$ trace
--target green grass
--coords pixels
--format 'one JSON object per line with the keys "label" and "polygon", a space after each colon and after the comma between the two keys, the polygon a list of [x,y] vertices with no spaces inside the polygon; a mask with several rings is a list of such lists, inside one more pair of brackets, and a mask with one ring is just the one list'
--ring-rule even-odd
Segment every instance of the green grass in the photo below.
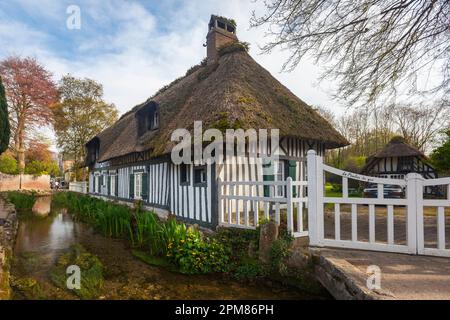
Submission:
{"label": "green grass", "polygon": [[12,192],[7,192],[5,193],[7,198],[10,202],[14,204],[15,208],[20,211],[29,210],[31,210],[35,202],[36,198],[34,193],[28,193],[16,191],[10,191]]}
{"label": "green grass", "polygon": [[173,269],[174,267],[167,258],[163,257],[154,256],[149,254],[146,252],[137,250],[133,250],[132,253],[135,257],[149,265],[160,267],[164,267],[168,268]]}

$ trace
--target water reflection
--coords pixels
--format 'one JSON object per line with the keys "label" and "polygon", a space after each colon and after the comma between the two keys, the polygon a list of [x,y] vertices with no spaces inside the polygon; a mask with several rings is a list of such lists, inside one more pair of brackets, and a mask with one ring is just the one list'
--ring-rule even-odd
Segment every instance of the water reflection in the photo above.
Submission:
{"label": "water reflection", "polygon": [[48,217],[44,219],[31,217],[21,221],[19,228],[15,249],[15,253],[18,254],[25,252],[37,252],[41,255],[45,256],[47,262],[52,263],[56,258],[59,251],[68,247],[78,242],[78,237],[85,232],[90,232],[90,228],[82,224],[73,221],[71,217],[65,210],[61,210],[57,214]]}
{"label": "water reflection", "polygon": [[40,196],[36,197],[36,200],[31,211],[35,214],[39,216],[46,216],[50,213],[51,209],[51,199],[52,201],[51,195],[47,196]]}

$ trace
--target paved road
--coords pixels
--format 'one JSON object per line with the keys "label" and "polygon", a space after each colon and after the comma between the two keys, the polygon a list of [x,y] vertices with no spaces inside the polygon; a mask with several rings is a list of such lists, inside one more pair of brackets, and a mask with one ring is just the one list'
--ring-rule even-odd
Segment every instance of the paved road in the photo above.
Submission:
{"label": "paved road", "polygon": [[368,266],[376,265],[381,268],[381,291],[387,294],[381,298],[392,299],[399,299],[404,300],[415,299],[450,300],[450,258],[444,258],[421,256],[414,256],[402,254],[386,253],[353,250],[337,249],[320,249],[322,255],[345,271],[345,273],[353,282],[362,287],[367,288],[366,284],[368,276],[367,271]]}

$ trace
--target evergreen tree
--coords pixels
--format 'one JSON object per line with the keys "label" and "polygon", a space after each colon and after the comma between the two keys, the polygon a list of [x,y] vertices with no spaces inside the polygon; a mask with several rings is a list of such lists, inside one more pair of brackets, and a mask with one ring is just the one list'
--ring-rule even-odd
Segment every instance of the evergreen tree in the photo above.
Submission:
{"label": "evergreen tree", "polygon": [[8,110],[6,98],[5,91],[4,87],[2,83],[1,76],[0,79],[0,154],[2,153],[8,148],[10,136],[10,127],[8,115]]}

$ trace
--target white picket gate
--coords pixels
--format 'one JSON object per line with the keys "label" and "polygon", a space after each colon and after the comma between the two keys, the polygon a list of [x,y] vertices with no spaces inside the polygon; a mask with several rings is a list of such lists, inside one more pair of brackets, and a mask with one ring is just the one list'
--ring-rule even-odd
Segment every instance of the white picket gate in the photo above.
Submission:
{"label": "white picket gate", "polygon": [[[310,212],[309,219],[310,230],[309,228],[310,245],[392,252],[444,256],[450,257],[450,247],[447,248],[445,235],[446,221],[445,207],[450,208],[450,190],[445,200],[431,200],[423,199],[425,187],[446,185],[449,191],[450,187],[450,178],[425,180],[422,176],[416,173],[409,173],[404,180],[375,178],[347,172],[325,165],[321,157],[316,156],[314,151],[309,151],[308,156],[308,183]],[[377,185],[377,198],[355,198],[349,197],[348,186],[348,179]],[[324,176],[326,172],[342,177],[342,197],[324,197]],[[341,239],[341,208],[344,204],[351,207],[350,235],[348,239]],[[358,236],[358,208],[362,206],[368,206],[368,218],[366,238]],[[324,228],[326,220],[324,214],[324,208],[327,204],[334,207],[334,216],[332,220],[334,225],[334,237],[327,237]],[[396,185],[406,188],[405,197],[398,199],[384,198],[384,185]],[[436,207],[437,223],[425,231],[424,225],[424,207]],[[436,248],[427,247],[424,239],[426,235],[436,237]],[[404,212],[405,221],[395,223],[393,214],[396,210]],[[396,236],[395,231],[404,235],[405,239],[403,243],[395,240]],[[386,207],[386,214],[379,214],[378,220],[375,212],[380,208]],[[377,221],[381,220],[382,230],[378,230]],[[381,240],[376,237],[386,238]],[[430,245],[434,245],[433,240]]]}
{"label": "white picket gate", "polygon": [[[219,215],[219,222],[221,226],[255,229],[261,218],[272,219],[279,224],[284,222],[282,218],[286,217],[287,230],[297,237],[309,236],[310,245],[401,253],[430,255],[450,257],[450,246],[446,244],[446,226],[450,229],[450,178],[425,180],[421,175],[414,173],[408,174],[405,180],[376,178],[347,172],[325,165],[322,158],[311,149],[307,158],[307,181],[293,181],[290,177],[286,181],[268,182],[226,182],[218,181]],[[377,198],[349,197],[349,180],[355,180],[361,183],[377,184]],[[325,174],[331,174],[342,178],[342,197],[327,197],[325,193]],[[431,186],[447,186],[446,199],[423,199],[424,189]],[[384,198],[384,185],[396,185],[405,188],[405,197],[397,199]],[[263,187],[271,188],[270,197],[260,196]],[[430,210],[424,217],[424,208],[435,208],[436,217],[430,217]],[[274,196],[278,187],[283,187],[285,191],[282,196]],[[331,223],[335,232],[325,229]],[[437,221],[434,225],[428,222],[433,218]],[[348,228],[342,226],[342,222],[347,222]],[[432,241],[425,241],[425,238],[436,238]],[[325,212],[331,206],[333,212]],[[399,221],[399,212],[404,215]],[[364,224],[360,221],[364,217]]]}

